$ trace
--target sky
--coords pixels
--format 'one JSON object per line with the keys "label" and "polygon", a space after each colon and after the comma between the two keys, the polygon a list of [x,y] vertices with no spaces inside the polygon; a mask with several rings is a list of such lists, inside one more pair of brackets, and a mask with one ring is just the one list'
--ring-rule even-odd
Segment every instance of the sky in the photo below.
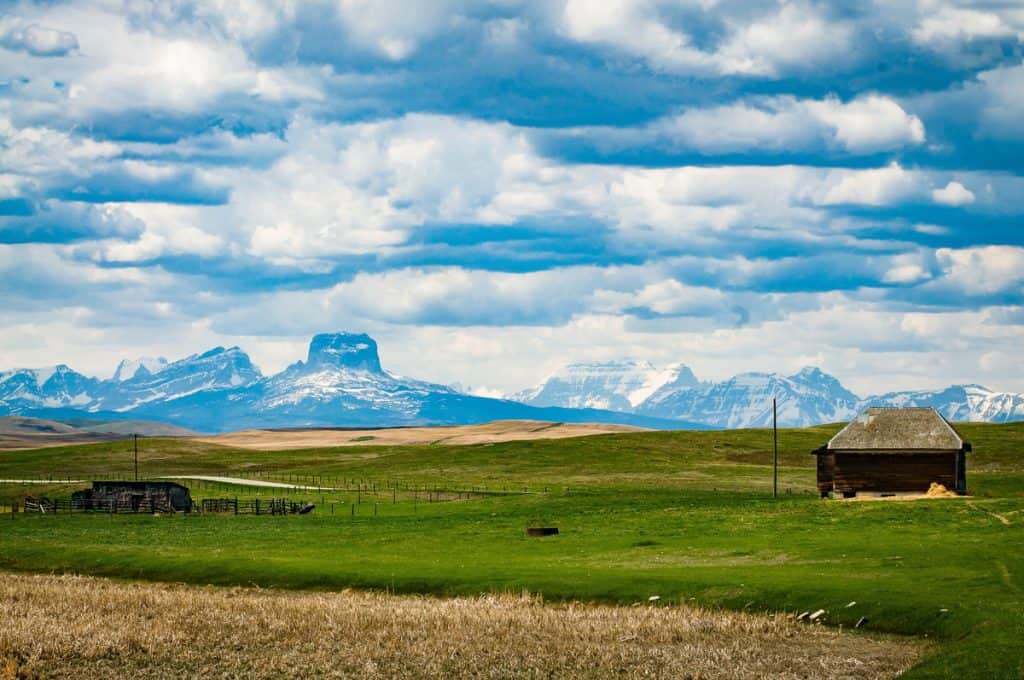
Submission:
{"label": "sky", "polygon": [[174,359],[218,345],[240,345],[268,375],[303,357],[311,334],[330,331],[368,332],[378,340],[385,368],[495,395],[530,386],[566,362],[629,359],[689,364],[701,379],[722,379],[744,370],[790,372],[817,365],[860,394],[967,383],[1024,392],[1024,2],[803,2],[610,0],[393,1],[389,0],[51,0],[0,3],[0,369],[66,363],[90,375],[109,376],[120,358],[147,355]]}

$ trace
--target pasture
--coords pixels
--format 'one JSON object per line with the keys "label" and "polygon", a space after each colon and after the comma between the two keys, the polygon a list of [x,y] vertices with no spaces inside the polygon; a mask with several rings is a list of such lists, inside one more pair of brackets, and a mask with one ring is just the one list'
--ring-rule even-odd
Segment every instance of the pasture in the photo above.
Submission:
{"label": "pasture", "polygon": [[[874,634],[909,635],[928,646],[905,678],[1017,678],[1024,674],[1024,424],[959,426],[974,446],[967,477],[972,497],[908,502],[822,502],[815,496],[812,450],[838,429],[832,426],[780,431],[780,498],[771,499],[771,433],[763,430],[716,432],[648,432],[458,446],[353,446],[285,451],[242,450],[194,440],[145,440],[139,454],[144,476],[208,475],[314,482],[324,491],[287,491],[289,497],[312,500],[321,506],[308,517],[21,515],[0,519],[0,568],[25,572],[74,573],[139,580],[322,591],[356,588],[408,594],[472,596],[529,592],[547,600],[671,607],[679,604],[784,617],[824,609],[823,626],[836,630],[862,624],[853,638]],[[115,442],[0,454],[0,479],[96,478],[131,474],[130,444]],[[194,496],[282,495],[280,491],[216,483],[194,488]],[[55,482],[39,486],[0,485],[0,505],[30,493],[65,494],[71,487]],[[559,526],[559,536],[528,539],[525,526]],[[437,490],[444,502],[430,502],[422,495]]]}

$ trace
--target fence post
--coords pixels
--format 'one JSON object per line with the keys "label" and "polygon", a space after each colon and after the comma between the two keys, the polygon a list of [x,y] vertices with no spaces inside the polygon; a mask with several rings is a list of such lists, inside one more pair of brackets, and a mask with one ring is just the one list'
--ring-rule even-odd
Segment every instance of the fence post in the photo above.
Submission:
{"label": "fence post", "polygon": [[237,495],[234,500],[234,514],[238,516],[238,500]]}
{"label": "fence post", "polygon": [[354,518],[355,514],[355,504],[352,504],[351,507],[351,517]]}

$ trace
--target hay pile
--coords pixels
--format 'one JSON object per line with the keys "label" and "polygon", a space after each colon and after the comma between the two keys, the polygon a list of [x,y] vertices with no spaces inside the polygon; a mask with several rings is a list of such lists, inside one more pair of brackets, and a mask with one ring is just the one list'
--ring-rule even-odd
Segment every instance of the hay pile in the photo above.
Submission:
{"label": "hay pile", "polygon": [[957,497],[956,493],[947,489],[944,485],[933,482],[929,488],[925,495],[931,498],[940,498]]}

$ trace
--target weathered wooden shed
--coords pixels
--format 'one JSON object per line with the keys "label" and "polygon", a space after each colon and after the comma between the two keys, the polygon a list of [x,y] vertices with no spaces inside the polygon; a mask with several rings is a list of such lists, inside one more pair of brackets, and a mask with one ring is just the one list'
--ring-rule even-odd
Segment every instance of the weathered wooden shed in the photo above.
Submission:
{"label": "weathered wooden shed", "polygon": [[859,492],[884,493],[911,492],[926,492],[934,482],[962,495],[966,493],[966,455],[972,448],[945,418],[932,408],[891,408],[873,407],[867,409],[838,433],[825,445],[812,452],[817,458],[817,480],[819,492],[823,498],[834,492],[845,497],[853,497]]}
{"label": "weathered wooden shed", "polygon": [[73,508],[123,512],[191,512],[193,504],[188,487],[173,482],[161,481],[94,481],[91,488],[75,492],[72,496]]}

